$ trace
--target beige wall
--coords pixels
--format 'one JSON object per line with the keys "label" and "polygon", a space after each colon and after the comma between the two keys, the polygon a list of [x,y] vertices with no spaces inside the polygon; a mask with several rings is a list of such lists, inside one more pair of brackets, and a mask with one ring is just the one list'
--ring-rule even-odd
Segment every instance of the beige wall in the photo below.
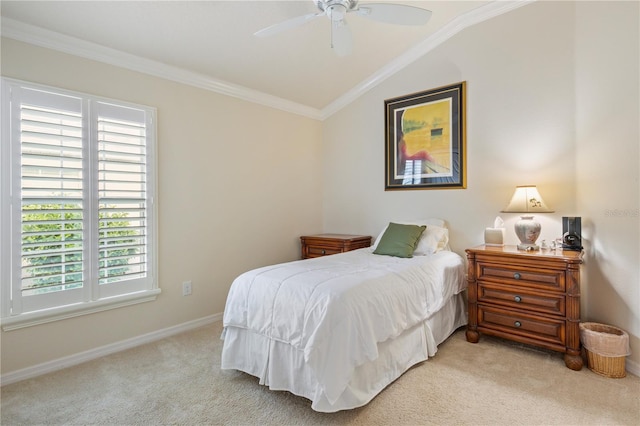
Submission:
{"label": "beige wall", "polygon": [[586,288],[587,320],[615,325],[626,330],[630,335],[633,354],[630,358],[640,365],[640,135],[640,108],[639,103],[640,81],[640,37],[639,28],[640,2],[598,2],[578,3],[576,18],[576,109],[577,206],[584,217]]}
{"label": "beige wall", "polygon": [[[499,215],[508,222],[507,243],[518,242],[512,228],[519,215],[499,212],[508,203],[516,185],[537,184],[548,205],[555,209],[555,214],[536,216],[542,224],[542,237],[549,240],[561,235],[561,216],[575,213],[575,128],[573,37],[573,8],[571,3],[558,3],[552,6],[544,2],[523,7],[465,30],[384,82],[326,121],[324,126],[325,174],[324,229],[377,234],[389,220],[437,216],[448,220],[451,229],[453,250],[463,253],[465,247],[482,243],[484,230]],[[468,184],[465,190],[384,191],[384,99],[454,83],[467,81],[467,164]],[[545,30],[540,32],[540,22],[545,22]]]}
{"label": "beige wall", "polygon": [[[507,221],[507,244],[518,242],[512,227],[519,216],[500,212],[509,200],[516,184],[537,184],[546,201],[556,212],[537,216],[543,226],[541,239],[550,240],[562,234],[562,216],[581,216],[585,225],[586,249],[582,291],[582,318],[616,325],[631,333],[634,369],[640,371],[639,225],[638,80],[638,2],[537,2],[464,30],[328,119],[324,125],[324,227],[326,231],[377,234],[388,221],[437,216],[447,220],[452,230],[452,248],[463,255],[464,248],[482,243],[484,230],[499,214]],[[461,81],[467,81],[467,157],[468,189],[384,192],[384,100]],[[606,209],[631,211],[630,217],[606,217]]]}
{"label": "beige wall", "polygon": [[[236,275],[251,268],[299,258],[299,235],[321,231],[321,122],[202,90],[6,39],[2,39],[2,76],[10,77],[152,106],[158,110],[159,222],[159,280],[162,291],[157,301],[9,332],[2,332],[2,374],[223,312],[229,286]],[[185,280],[193,280],[193,296],[181,296],[181,283]]]}

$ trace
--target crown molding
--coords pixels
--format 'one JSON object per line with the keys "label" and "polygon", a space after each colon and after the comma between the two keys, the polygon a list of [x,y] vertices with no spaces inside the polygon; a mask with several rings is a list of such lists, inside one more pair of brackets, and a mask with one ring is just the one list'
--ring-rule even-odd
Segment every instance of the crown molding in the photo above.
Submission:
{"label": "crown molding", "polygon": [[442,28],[364,80],[321,110],[225,81],[220,80],[134,55],[27,24],[8,18],[2,18],[1,32],[2,36],[46,48],[105,63],[218,93],[321,121],[328,118],[374,87],[420,58],[445,41],[466,28],[531,3],[537,0],[520,0],[506,1],[496,0],[457,17]]}
{"label": "crown molding", "polygon": [[3,17],[1,30],[2,36],[23,42],[116,66],[222,94],[292,113],[319,120],[321,116],[320,110],[222,80],[217,79],[151,60],[93,43]]}
{"label": "crown molding", "polygon": [[361,96],[368,91],[396,73],[422,57],[427,53],[464,29],[536,1],[537,0],[515,0],[513,1],[495,1],[479,7],[459,16],[418,44],[376,72],[321,110],[321,120],[325,120]]}

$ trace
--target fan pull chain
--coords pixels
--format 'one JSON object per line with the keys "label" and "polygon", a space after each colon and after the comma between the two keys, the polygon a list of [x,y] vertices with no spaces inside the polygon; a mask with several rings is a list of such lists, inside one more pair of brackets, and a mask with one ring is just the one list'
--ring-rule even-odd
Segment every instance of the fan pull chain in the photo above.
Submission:
{"label": "fan pull chain", "polygon": [[333,31],[335,23],[332,21],[331,20],[330,37],[330,48],[333,49],[334,49],[333,36]]}

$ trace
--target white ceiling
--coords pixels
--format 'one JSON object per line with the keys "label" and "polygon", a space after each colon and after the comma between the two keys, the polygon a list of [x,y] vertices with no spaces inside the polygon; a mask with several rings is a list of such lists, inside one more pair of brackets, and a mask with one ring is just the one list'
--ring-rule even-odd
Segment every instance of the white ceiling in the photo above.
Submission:
{"label": "white ceiling", "polygon": [[353,14],[346,16],[354,38],[353,53],[347,57],[337,57],[330,47],[330,21],[324,17],[285,32],[265,38],[252,36],[255,31],[294,17],[318,11],[312,0],[284,1],[1,1],[2,35],[8,37],[180,81],[320,119],[330,115],[371,87],[464,28],[520,6],[527,2],[463,1],[386,1],[420,7],[433,11],[431,19],[425,26],[416,27],[393,25],[367,20]]}

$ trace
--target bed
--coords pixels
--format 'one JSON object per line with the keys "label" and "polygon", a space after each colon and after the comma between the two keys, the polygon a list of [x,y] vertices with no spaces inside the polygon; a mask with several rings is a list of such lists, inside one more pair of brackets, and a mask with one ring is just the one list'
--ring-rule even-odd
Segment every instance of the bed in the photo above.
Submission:
{"label": "bed", "polygon": [[312,409],[322,412],[332,412],[359,407],[366,404],[410,367],[435,355],[438,346],[459,327],[466,324],[466,306],[464,296],[466,285],[464,261],[460,256],[448,249],[448,232],[441,221],[430,220],[421,222],[404,223],[400,226],[424,226],[425,230],[403,256],[379,254],[394,223],[390,223],[376,240],[374,246],[334,255],[267,266],[246,272],[235,279],[229,292],[223,318],[221,369],[239,370],[259,378],[259,383],[273,390],[285,390],[310,400]]}

